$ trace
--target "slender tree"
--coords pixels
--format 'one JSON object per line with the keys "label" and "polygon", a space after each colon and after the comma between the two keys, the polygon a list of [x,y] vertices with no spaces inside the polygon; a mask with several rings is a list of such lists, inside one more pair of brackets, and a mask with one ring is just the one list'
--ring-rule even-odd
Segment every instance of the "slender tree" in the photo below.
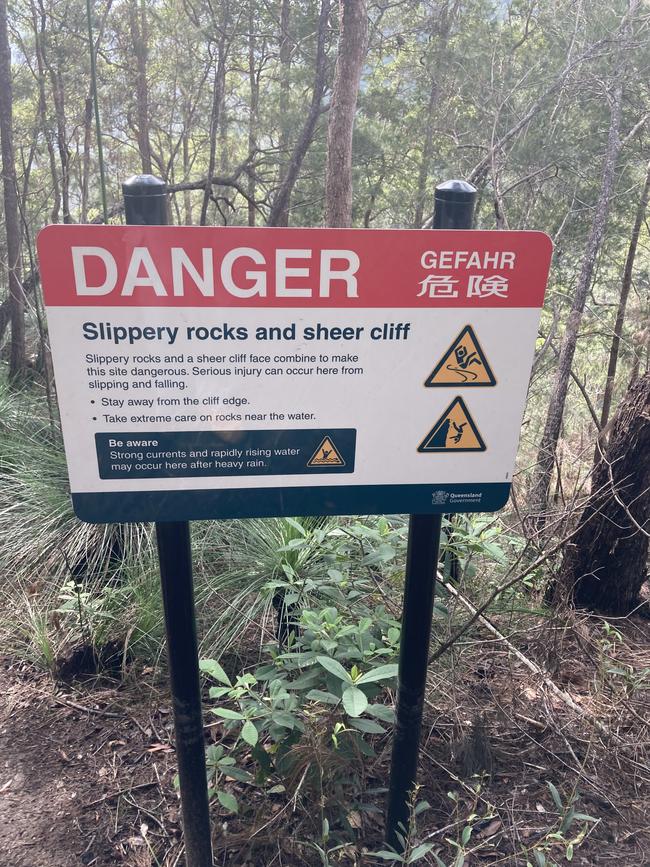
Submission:
{"label": "slender tree", "polygon": [[230,15],[229,3],[227,1],[222,8],[223,21],[218,30],[216,41],[216,59],[213,82],[212,99],[212,105],[210,117],[208,167],[200,217],[200,225],[206,225],[208,208],[212,193],[212,179],[215,173],[217,140],[219,132],[221,114],[224,110],[225,98],[226,70],[226,63],[228,48],[228,41],[226,33],[226,28]]}
{"label": "slender tree", "polygon": [[326,42],[328,21],[330,10],[330,0],[321,0],[317,34],[317,43],[314,78],[310,106],[304,123],[297,139],[287,166],[283,173],[281,182],[275,194],[267,223],[271,226],[286,226],[288,222],[288,212],[290,199],[304,159],[312,140],[322,109],[322,102],[326,84],[327,64]]}
{"label": "slender tree", "polygon": [[[600,430],[605,429],[609,419],[622,334],[627,303],[632,282],[633,269],[637,251],[640,232],[645,216],[650,195],[650,161],[646,169],[645,181],[636,211],[625,264],[617,312],[610,350],[607,374],[600,419]],[[594,461],[596,464],[600,456],[600,439],[597,445]]]}
{"label": "slender tree", "polygon": [[429,77],[429,94],[424,114],[425,121],[421,157],[418,169],[418,176],[413,224],[413,228],[420,228],[423,222],[425,202],[429,193],[429,174],[432,162],[434,139],[434,116],[441,91],[441,83],[444,54],[452,27],[460,5],[459,0],[446,0],[433,11],[430,24],[432,49],[431,57],[427,66],[427,73]]}
{"label": "slender tree", "polygon": [[325,191],[325,222],[328,227],[344,227],[350,225],[352,209],[352,140],[359,87],[363,64],[366,55],[368,26],[365,0],[340,0],[340,31],[334,83],[328,127]]}
{"label": "slender tree", "polygon": [[620,66],[610,96],[610,120],[607,144],[603,164],[601,186],[597,201],[571,309],[562,342],[544,429],[538,452],[536,469],[531,494],[531,508],[536,513],[538,529],[542,529],[545,523],[545,514],[556,449],[561,427],[579,330],[598,255],[603,242],[614,185],[615,171],[621,147],[620,131],[623,95],[623,84]]}
{"label": "slender tree", "polygon": [[[279,113],[280,132],[279,139],[280,165],[278,179],[278,190],[282,190],[287,170],[287,161],[284,156],[287,153],[290,133],[289,111],[290,99],[290,75],[292,56],[292,46],[290,30],[291,14],[291,0],[281,0],[280,17],[280,29],[279,50],[280,72]],[[284,191],[282,198],[284,208],[281,213],[276,211],[272,225],[288,226],[290,199],[290,192]],[[321,30],[319,25],[318,36],[318,45],[321,41]],[[317,72],[320,58],[317,53],[316,64]],[[323,47],[325,43],[323,31]],[[319,99],[323,97],[321,92]]]}
{"label": "slender tree", "polygon": [[149,50],[148,45],[148,33],[147,10],[145,0],[132,0],[129,6],[129,18],[136,69],[136,77],[137,139],[143,173],[151,174],[153,170],[151,147],[149,137],[149,90],[147,78],[147,66]]}
{"label": "slender tree", "polygon": [[24,309],[25,302],[21,276],[21,234],[19,216],[13,138],[13,96],[11,50],[8,35],[7,0],[0,0],[0,129],[4,210],[7,252],[7,263],[10,307],[9,314],[11,326],[11,346],[9,376],[13,384],[20,384],[24,378],[26,369]]}

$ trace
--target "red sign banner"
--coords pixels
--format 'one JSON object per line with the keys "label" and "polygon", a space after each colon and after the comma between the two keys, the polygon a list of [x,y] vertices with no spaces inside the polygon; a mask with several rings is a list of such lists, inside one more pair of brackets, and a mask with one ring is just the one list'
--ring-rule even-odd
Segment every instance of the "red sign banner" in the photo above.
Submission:
{"label": "red sign banner", "polygon": [[551,251],[551,240],[540,232],[329,229],[51,225],[39,233],[38,247],[46,305],[79,307],[372,308],[539,308],[542,303]]}

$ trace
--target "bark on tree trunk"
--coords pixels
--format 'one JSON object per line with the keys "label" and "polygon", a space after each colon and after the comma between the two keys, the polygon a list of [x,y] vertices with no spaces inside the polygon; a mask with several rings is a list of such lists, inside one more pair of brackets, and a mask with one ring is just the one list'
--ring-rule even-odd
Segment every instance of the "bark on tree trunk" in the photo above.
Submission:
{"label": "bark on tree trunk", "polygon": [[7,263],[9,290],[9,316],[11,324],[11,344],[9,378],[12,383],[19,384],[24,378],[26,369],[24,312],[25,302],[21,278],[21,235],[19,217],[13,142],[13,97],[11,67],[11,51],[8,37],[7,0],[0,0],[0,136],[1,142],[4,213],[7,248]]}
{"label": "bark on tree trunk", "polygon": [[650,374],[646,374],[630,386],[616,415],[607,449],[594,470],[592,492],[581,518],[581,528],[565,550],[559,585],[572,595],[575,604],[618,615],[628,614],[639,605],[639,591],[647,576],[647,566],[650,525]]}
{"label": "bark on tree trunk", "polygon": [[545,524],[545,515],[556,450],[565,404],[579,329],[597,258],[603,241],[614,184],[615,169],[621,147],[620,131],[623,89],[620,72],[613,89],[611,104],[610,123],[607,146],[604,160],[601,187],[597,202],[571,310],[562,342],[545,425],[537,457],[537,466],[531,492],[530,508],[535,516],[538,529],[542,530]]}
{"label": "bark on tree trunk", "polygon": [[352,139],[361,73],[366,52],[368,24],[365,0],[340,0],[340,34],[328,129],[325,194],[325,224],[330,227],[345,227],[350,225],[352,209]]}
{"label": "bark on tree trunk", "polygon": [[330,0],[322,0],[320,10],[318,26],[316,60],[311,102],[307,117],[295,145],[285,174],[275,195],[267,223],[270,226],[286,226],[288,222],[288,212],[291,195],[303,161],[312,139],[321,111],[321,104],[325,88],[327,59],[326,48],[327,25],[330,9]]}

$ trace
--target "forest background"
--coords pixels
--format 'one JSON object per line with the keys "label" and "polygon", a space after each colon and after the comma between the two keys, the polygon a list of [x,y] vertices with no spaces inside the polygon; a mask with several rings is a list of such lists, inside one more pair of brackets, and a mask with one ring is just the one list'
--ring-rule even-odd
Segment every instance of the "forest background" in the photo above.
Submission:
{"label": "forest background", "polygon": [[[446,566],[433,652],[436,762],[452,774],[450,797],[426,790],[435,828],[455,817],[450,843],[431,830],[409,850],[430,863],[469,863],[485,851],[496,863],[545,865],[596,839],[601,856],[614,832],[594,808],[575,820],[578,788],[591,773],[600,798],[603,755],[629,765],[621,776],[620,802],[608,794],[628,832],[647,795],[643,718],[650,672],[645,594],[649,515],[650,249],[646,211],[650,186],[650,5],[640,0],[468,0],[322,1],[91,0],[0,0],[0,124],[3,176],[0,426],[1,631],[11,658],[60,681],[106,671],[128,682],[129,672],[157,669],[164,642],[152,543],[148,527],[90,527],[76,522],[69,505],[34,244],[38,229],[50,222],[121,222],[121,182],[136,172],[153,173],[168,183],[171,221],[188,225],[427,227],[436,183],[455,176],[477,186],[476,229],[539,229],[551,235],[555,250],[532,374],[513,499],[500,517],[460,518],[446,527]],[[360,764],[342,774],[336,725],[359,764],[376,761],[375,781],[383,779],[382,724],[390,721],[391,676],[371,676],[396,658],[405,519],[392,518],[202,524],[194,529],[202,644],[217,710],[229,710],[211,757],[215,809],[242,822],[233,849],[252,851],[246,813],[265,814],[249,789],[297,800],[310,782],[321,793],[316,831],[308,809],[293,820],[306,838],[299,858],[364,858],[379,834]],[[503,702],[510,722],[548,730],[556,740],[538,781],[558,819],[524,834],[511,813],[491,740],[505,729]],[[366,687],[375,714],[340,704],[347,681],[315,677],[318,653],[387,686],[383,699]],[[165,815],[153,839],[136,833],[146,856],[172,864],[179,847]],[[260,756],[262,743],[291,757],[305,740],[320,758],[306,760],[305,776]],[[306,690],[270,696],[260,664],[285,666],[278,681],[308,674]],[[140,814],[135,807],[109,843],[130,853]],[[457,688],[492,677],[489,708],[480,692],[458,699]],[[636,832],[626,837],[632,865],[646,844]],[[521,672],[535,681],[527,708],[513,708],[526,695]],[[277,632],[286,660],[268,650]],[[612,733],[630,729],[612,753]],[[622,702],[637,702],[621,723]],[[261,847],[281,844],[264,834]],[[573,600],[600,615],[569,607]]]}

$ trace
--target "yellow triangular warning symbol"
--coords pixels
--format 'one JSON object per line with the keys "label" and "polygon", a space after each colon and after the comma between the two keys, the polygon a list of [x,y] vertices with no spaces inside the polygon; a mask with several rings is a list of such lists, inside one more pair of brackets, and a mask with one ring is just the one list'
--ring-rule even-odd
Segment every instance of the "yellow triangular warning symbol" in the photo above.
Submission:
{"label": "yellow triangular warning symbol", "polygon": [[436,422],[431,430],[418,447],[418,452],[424,453],[454,451],[486,451],[486,446],[464,402],[461,397],[456,397]]}
{"label": "yellow triangular warning symbol", "polygon": [[332,441],[329,436],[325,436],[320,444],[307,464],[307,467],[329,467],[344,466],[345,462],[341,455]]}
{"label": "yellow triangular warning symbol", "polygon": [[463,328],[436,366],[425,383],[425,387],[496,386],[496,380],[472,327],[468,325]]}

